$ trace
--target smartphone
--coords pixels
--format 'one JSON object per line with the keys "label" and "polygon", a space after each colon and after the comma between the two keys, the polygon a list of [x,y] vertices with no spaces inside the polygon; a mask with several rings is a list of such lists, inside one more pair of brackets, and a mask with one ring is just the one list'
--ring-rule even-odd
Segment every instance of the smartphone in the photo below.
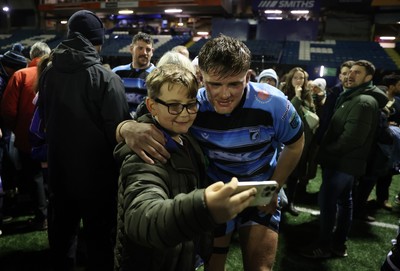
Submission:
{"label": "smartphone", "polygon": [[278,188],[278,184],[276,181],[272,180],[268,180],[266,181],[254,181],[242,182],[238,182],[238,186],[235,192],[235,194],[251,188],[254,187],[258,190],[255,197],[250,204],[250,206],[261,206],[269,204],[274,194]]}

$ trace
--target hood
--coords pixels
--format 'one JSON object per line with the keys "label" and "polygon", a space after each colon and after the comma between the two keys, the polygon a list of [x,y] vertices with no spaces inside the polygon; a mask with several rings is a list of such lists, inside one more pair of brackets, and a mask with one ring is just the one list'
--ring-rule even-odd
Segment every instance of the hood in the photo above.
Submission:
{"label": "hood", "polygon": [[326,92],[326,80],[323,78],[317,78],[309,82],[313,85],[317,87],[323,91],[324,92]]}
{"label": "hood", "polygon": [[88,40],[80,34],[76,32],[71,39],[68,39],[59,44],[54,50],[52,57],[52,63],[53,67],[61,72],[68,73],[74,73],[80,70],[85,69],[95,64],[101,64],[101,60],[99,54],[89,40]]}
{"label": "hood", "polygon": [[388,101],[388,97],[387,97],[386,93],[376,86],[372,84],[372,81],[371,81],[354,88],[348,88],[340,94],[336,102],[335,109],[339,106],[345,101],[354,97],[355,96],[363,94],[365,95],[369,95],[375,98],[378,103],[379,108],[381,108],[381,109],[385,107]]}
{"label": "hood", "polygon": [[260,82],[261,78],[268,76],[274,78],[276,81],[276,86],[278,89],[279,83],[279,79],[276,72],[274,71],[276,70],[270,69],[267,69],[263,70],[260,74],[257,79],[257,82]]}
{"label": "hood", "polygon": [[369,95],[373,97],[377,100],[379,107],[380,108],[384,108],[386,105],[388,101],[388,98],[386,93],[381,89],[376,86],[372,85],[372,83],[363,91],[362,95],[363,94]]}

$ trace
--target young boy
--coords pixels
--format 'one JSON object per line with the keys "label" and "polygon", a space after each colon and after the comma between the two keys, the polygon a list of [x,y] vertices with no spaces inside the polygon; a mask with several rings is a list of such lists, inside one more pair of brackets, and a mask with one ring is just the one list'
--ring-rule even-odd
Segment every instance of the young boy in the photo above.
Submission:
{"label": "young boy", "polygon": [[115,149],[115,157],[123,162],[120,173],[118,199],[118,225],[116,255],[116,270],[195,270],[195,257],[201,236],[215,228],[219,224],[228,221],[248,206],[257,191],[253,188],[233,196],[238,181],[235,177],[228,183],[218,182],[204,189],[206,162],[199,146],[193,138],[186,134],[196,117],[200,105],[196,98],[198,85],[195,75],[181,65],[173,64],[165,64],[151,71],[146,80],[148,94],[146,106],[150,113],[138,118],[139,122],[151,123],[161,130],[166,140],[166,146],[172,157],[164,164],[157,162],[151,165],[144,161],[122,141]]}

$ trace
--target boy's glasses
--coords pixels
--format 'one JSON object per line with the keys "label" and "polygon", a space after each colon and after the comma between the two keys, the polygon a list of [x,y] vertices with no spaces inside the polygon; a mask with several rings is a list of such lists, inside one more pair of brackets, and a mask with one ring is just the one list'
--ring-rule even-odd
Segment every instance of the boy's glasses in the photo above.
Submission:
{"label": "boy's glasses", "polygon": [[155,101],[156,102],[165,106],[168,108],[168,112],[173,115],[179,115],[186,107],[187,112],[190,114],[195,114],[197,113],[199,109],[200,104],[196,99],[196,102],[186,104],[176,103],[167,103],[163,101],[158,98],[156,98]]}

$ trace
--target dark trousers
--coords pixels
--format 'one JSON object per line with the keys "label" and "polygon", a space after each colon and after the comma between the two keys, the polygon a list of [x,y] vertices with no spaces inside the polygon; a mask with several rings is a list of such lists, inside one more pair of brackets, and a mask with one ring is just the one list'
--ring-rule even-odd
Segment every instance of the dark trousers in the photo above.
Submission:
{"label": "dark trousers", "polygon": [[287,197],[289,205],[290,203],[294,203],[295,200],[296,190],[299,182],[298,177],[290,175],[287,180],[286,183],[286,192],[285,190]]}
{"label": "dark trousers", "polygon": [[48,237],[52,255],[53,265],[55,270],[73,270],[76,263],[76,255],[78,244],[78,234],[82,224],[83,241],[86,248],[86,262],[87,270],[100,271],[112,271],[114,263],[114,254],[116,219],[116,203],[115,199],[94,198],[90,200],[74,199],[70,196],[66,195],[50,195],[48,221],[49,219]]}
{"label": "dark trousers", "polygon": [[386,175],[379,178],[376,184],[376,195],[377,201],[383,203],[384,201],[389,199],[389,188],[391,184],[393,175],[391,172],[387,174]]}
{"label": "dark trousers", "polygon": [[21,167],[18,180],[19,184],[18,186],[25,192],[31,196],[34,204],[34,215],[37,220],[44,220],[47,216],[47,195],[43,175],[41,167],[39,161],[32,159],[30,153],[19,151],[19,156]]}
{"label": "dark trousers", "polygon": [[2,177],[3,176],[3,172],[2,170],[3,168],[2,163],[3,165],[3,160],[4,154],[6,150],[5,147],[6,145],[3,138],[3,140],[0,139],[0,231],[3,225],[4,207],[3,203],[4,201],[5,192],[4,194],[4,185]]}
{"label": "dark trousers", "polygon": [[346,243],[352,222],[353,206],[352,191],[355,177],[346,173],[331,169],[323,168],[322,171],[322,182],[319,193],[319,204],[321,212],[320,215],[320,240],[322,243],[327,245],[331,242],[333,242],[339,246]]}
{"label": "dark trousers", "polygon": [[3,188],[1,176],[0,177],[0,230],[1,230],[3,222],[3,199],[5,194]]}
{"label": "dark trousers", "polygon": [[373,175],[365,175],[359,178],[358,178],[357,182],[354,186],[353,188],[354,200],[354,210],[355,216],[362,216],[367,214],[367,206],[366,206],[368,198],[374,187],[377,182],[378,177]]}

